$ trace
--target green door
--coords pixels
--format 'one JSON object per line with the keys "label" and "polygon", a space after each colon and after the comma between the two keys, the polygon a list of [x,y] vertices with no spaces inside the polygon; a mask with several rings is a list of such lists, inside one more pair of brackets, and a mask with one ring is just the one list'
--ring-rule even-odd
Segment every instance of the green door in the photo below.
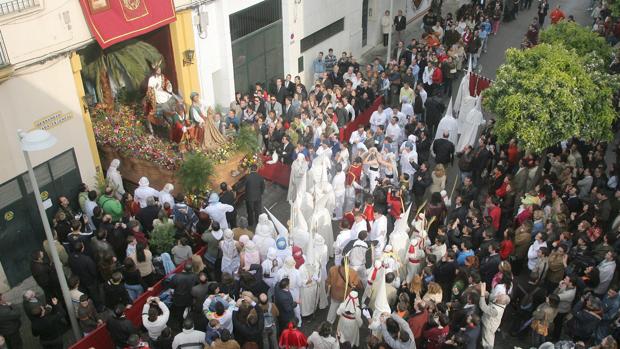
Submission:
{"label": "green door", "polygon": [[[29,267],[30,257],[33,250],[42,249],[42,242],[46,239],[44,230],[28,175],[25,173],[1,185],[0,188],[0,260],[10,286],[13,287],[31,275]],[[71,149],[38,166],[34,170],[50,224],[58,208],[58,196],[64,196],[68,197],[74,210],[78,211],[79,204],[77,198],[81,178],[73,149]]]}

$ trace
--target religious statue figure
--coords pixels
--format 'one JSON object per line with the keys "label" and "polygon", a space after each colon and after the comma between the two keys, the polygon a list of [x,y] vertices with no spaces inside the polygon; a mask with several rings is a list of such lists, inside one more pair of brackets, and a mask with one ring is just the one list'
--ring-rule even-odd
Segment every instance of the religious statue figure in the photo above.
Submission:
{"label": "religious statue figure", "polygon": [[118,168],[120,165],[120,159],[113,159],[108,168],[106,175],[106,179],[107,185],[111,187],[114,191],[116,197],[120,200],[125,193],[125,189],[124,188],[121,174]]}
{"label": "religious statue figure", "polygon": [[200,102],[200,97],[198,93],[192,92],[190,96],[192,103],[190,107],[190,121],[194,128],[193,132],[195,139],[201,148],[208,150],[217,148],[226,143],[226,139],[214,124],[214,112],[212,108],[208,109],[206,114],[203,112],[203,108]]}
{"label": "religious statue figure", "polygon": [[165,116],[172,117],[176,112],[178,102],[174,95],[171,82],[162,74],[161,65],[162,61],[160,60],[151,65],[153,72],[148,81],[148,85],[146,95],[144,101],[144,110],[148,120],[148,126],[149,130],[153,135],[153,125],[160,126],[166,121]]}

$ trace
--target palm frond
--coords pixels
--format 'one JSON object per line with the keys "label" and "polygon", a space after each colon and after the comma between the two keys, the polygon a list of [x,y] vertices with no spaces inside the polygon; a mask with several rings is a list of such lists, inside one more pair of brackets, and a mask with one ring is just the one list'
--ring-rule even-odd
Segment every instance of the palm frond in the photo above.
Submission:
{"label": "palm frond", "polygon": [[100,79],[102,70],[107,69],[109,78],[114,81],[117,85],[126,85],[128,90],[134,90],[138,88],[151,70],[150,63],[160,60],[162,56],[155,47],[145,42],[133,39],[117,44],[103,51],[98,45],[94,44],[87,47],[79,52],[82,64],[82,76],[89,81],[95,86],[96,93],[98,100],[102,100],[103,93]]}

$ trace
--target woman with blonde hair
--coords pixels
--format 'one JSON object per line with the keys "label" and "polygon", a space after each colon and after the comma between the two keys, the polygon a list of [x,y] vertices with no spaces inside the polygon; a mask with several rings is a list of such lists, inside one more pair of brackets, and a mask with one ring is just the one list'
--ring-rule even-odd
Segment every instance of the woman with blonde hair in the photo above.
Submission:
{"label": "woman with blonde hair", "polygon": [[197,254],[193,254],[191,258],[192,267],[192,271],[194,274],[198,274],[201,272],[205,271],[205,265],[203,261],[201,256]]}
{"label": "woman with blonde hair", "polygon": [[430,193],[440,192],[445,189],[446,179],[446,175],[444,166],[441,164],[437,164],[435,167],[434,171],[431,173],[432,183],[430,187]]}
{"label": "woman with blonde hair", "polygon": [[422,299],[427,302],[432,301],[436,304],[438,304],[442,302],[443,293],[441,287],[438,283],[432,282],[431,281],[428,285],[427,291],[424,295]]}

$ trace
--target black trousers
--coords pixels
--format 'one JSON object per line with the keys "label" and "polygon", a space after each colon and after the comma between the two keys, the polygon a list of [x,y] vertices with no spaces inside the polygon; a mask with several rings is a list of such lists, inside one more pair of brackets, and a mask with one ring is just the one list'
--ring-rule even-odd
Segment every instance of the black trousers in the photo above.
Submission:
{"label": "black trousers", "polygon": [[246,205],[248,222],[249,226],[254,226],[258,221],[258,217],[262,209],[262,200],[251,201],[247,200],[246,201]]}
{"label": "black trousers", "polygon": [[19,331],[16,332],[16,333],[4,335],[7,346],[11,349],[21,349],[23,348],[23,344],[21,336]]}
{"label": "black trousers", "polygon": [[383,46],[386,47],[388,46],[389,34],[383,34]]}

